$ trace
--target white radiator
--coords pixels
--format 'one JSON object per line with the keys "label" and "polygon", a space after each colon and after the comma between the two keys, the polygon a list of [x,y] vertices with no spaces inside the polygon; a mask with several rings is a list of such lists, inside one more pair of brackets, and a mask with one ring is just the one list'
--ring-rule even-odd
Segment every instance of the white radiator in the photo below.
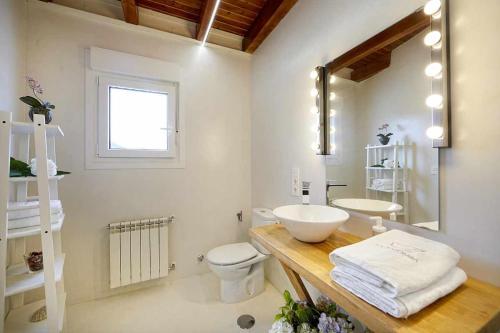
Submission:
{"label": "white radiator", "polygon": [[124,222],[113,223],[108,226],[110,241],[110,287],[114,288],[148,280],[155,279],[167,276],[169,271],[168,256],[168,224],[173,222],[174,216],[166,217]]}

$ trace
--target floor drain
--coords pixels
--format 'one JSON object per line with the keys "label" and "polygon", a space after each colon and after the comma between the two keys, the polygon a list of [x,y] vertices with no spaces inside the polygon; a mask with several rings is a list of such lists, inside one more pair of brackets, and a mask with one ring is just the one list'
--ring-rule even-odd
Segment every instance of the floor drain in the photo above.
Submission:
{"label": "floor drain", "polygon": [[245,315],[241,315],[237,320],[237,323],[240,328],[245,329],[249,329],[253,327],[255,323],[255,318],[252,316],[247,314],[243,314]]}

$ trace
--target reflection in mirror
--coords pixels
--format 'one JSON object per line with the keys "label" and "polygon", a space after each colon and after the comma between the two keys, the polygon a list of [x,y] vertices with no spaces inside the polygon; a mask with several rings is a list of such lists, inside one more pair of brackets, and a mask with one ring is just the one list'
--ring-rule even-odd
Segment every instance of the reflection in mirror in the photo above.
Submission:
{"label": "reflection in mirror", "polygon": [[[387,29],[383,39],[378,35],[329,63],[329,96],[327,108],[335,116],[331,124],[334,129],[336,150],[334,155],[327,157],[327,189],[328,203],[350,210],[432,230],[439,230],[439,150],[433,147],[433,142],[428,136],[428,129],[434,125],[435,116],[427,104],[432,104],[436,109],[443,108],[443,101],[432,95],[435,90],[432,86],[434,80],[447,80],[440,72],[445,72],[438,65],[428,66],[434,61],[429,44],[433,29],[432,20],[437,18],[427,15],[420,9]],[[366,51],[369,46],[373,47],[377,42],[386,44],[375,51]],[[391,28],[399,24],[393,36],[390,36]]]}

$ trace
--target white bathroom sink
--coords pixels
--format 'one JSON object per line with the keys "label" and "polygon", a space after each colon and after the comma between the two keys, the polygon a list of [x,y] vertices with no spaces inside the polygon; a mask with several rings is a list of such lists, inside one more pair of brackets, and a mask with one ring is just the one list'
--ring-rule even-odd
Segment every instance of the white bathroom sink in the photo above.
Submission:
{"label": "white bathroom sink", "polygon": [[363,213],[370,214],[379,214],[384,215],[400,211],[404,208],[399,204],[387,201],[375,200],[370,199],[352,198],[347,198],[345,199],[337,199],[332,202],[334,206]]}
{"label": "white bathroom sink", "polygon": [[335,230],[341,225],[349,219],[349,214],[340,209],[327,206],[315,205],[289,205],[279,207],[273,210],[273,214],[283,223],[292,236],[301,241],[312,243],[323,242]]}

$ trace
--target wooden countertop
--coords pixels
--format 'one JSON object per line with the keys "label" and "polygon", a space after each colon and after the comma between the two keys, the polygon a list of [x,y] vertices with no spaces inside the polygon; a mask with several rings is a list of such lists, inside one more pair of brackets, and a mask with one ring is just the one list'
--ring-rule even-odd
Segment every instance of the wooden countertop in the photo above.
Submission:
{"label": "wooden countertop", "polygon": [[406,319],[398,319],[386,314],[362,300],[331,280],[329,274],[334,265],[330,263],[328,256],[330,252],[336,248],[351,244],[363,239],[347,233],[337,231],[324,242],[316,244],[310,244],[299,241],[292,237],[282,225],[269,225],[250,229],[250,236],[260,243],[285,265],[309,282],[360,321],[376,332],[452,332],[456,333],[473,332],[498,332],[500,328],[500,288],[471,278],[454,292],[435,302],[426,308]]}

